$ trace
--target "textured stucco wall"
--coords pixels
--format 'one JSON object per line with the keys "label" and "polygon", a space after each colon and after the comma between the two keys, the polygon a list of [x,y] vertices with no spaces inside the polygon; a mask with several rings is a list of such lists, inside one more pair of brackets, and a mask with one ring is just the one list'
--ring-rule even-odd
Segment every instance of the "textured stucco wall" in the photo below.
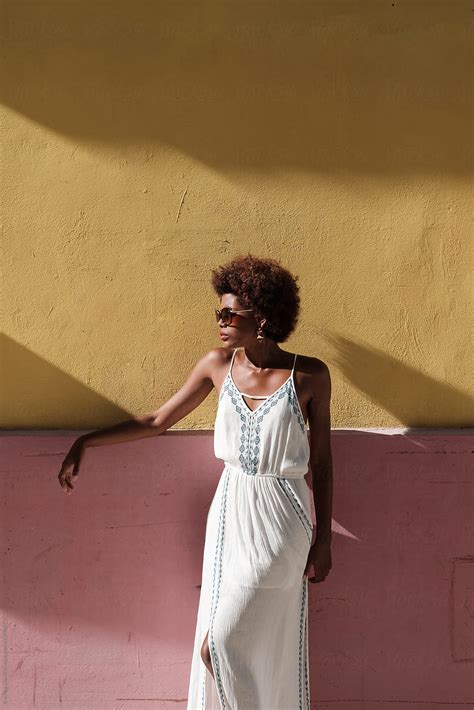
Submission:
{"label": "textured stucco wall", "polygon": [[[470,318],[469,182],[472,175],[470,2],[317,2],[264,3],[216,2],[118,2],[4,0],[4,54],[6,58],[2,116],[5,143],[2,174],[5,211],[4,261],[3,426],[10,428],[98,427],[158,407],[181,386],[198,357],[219,343],[213,311],[217,301],[209,285],[209,269],[242,251],[276,256],[300,277],[302,312],[298,329],[283,347],[326,360],[333,374],[333,425],[337,427],[378,426],[465,426],[472,421]],[[175,428],[211,428],[215,416],[215,393]]]}

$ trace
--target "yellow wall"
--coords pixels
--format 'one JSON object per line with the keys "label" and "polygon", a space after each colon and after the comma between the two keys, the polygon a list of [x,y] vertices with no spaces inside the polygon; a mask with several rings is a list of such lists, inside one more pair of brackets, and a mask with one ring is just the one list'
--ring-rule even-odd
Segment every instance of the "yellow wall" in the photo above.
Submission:
{"label": "yellow wall", "polygon": [[[472,424],[470,284],[469,189],[472,177],[471,4],[462,0],[439,2],[341,2],[121,2],[5,0],[3,22],[5,38],[3,197],[6,210],[4,250],[3,426],[10,428],[101,427],[157,407],[179,389],[199,355],[219,344],[213,310],[218,303],[210,285],[210,268],[246,251],[277,257],[300,278],[302,310],[298,329],[282,348],[325,359],[333,373],[333,427],[458,426]],[[217,400],[215,394],[174,428],[212,428]]]}

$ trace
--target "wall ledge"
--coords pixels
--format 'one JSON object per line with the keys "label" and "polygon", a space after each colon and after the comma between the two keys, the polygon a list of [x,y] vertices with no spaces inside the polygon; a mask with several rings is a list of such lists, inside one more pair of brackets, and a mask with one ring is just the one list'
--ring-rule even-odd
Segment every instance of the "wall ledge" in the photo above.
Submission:
{"label": "wall ledge", "polygon": [[[380,428],[361,427],[349,428],[345,427],[339,428],[336,427],[331,429],[331,434],[336,435],[374,434],[390,436],[393,435],[416,435],[420,434],[433,435],[439,435],[472,436],[474,433],[474,428],[467,427],[437,428],[408,427]],[[78,436],[96,430],[94,429],[3,429],[0,432],[0,437],[19,436]],[[213,435],[214,429],[170,429],[160,436],[205,435]]]}

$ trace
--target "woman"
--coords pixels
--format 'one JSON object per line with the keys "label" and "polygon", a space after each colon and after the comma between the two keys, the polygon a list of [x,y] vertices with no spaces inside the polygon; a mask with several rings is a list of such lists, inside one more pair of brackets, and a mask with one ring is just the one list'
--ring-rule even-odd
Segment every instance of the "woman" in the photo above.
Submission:
{"label": "woman", "polygon": [[[212,285],[221,302],[216,314],[223,346],[209,351],[198,362],[183,387],[157,410],[124,423],[82,436],[73,445],[63,463],[58,479],[65,493],[72,493],[84,448],[159,435],[196,408],[215,386],[219,394],[214,431],[214,454],[225,462],[207,517],[201,587],[189,684],[187,710],[310,710],[308,659],[308,582],[323,582],[331,568],[332,465],[330,442],[330,409],[331,381],[328,367],[320,359],[288,353],[279,347],[296,327],[300,305],[298,281],[274,259],[261,259],[248,254],[212,271]],[[317,530],[313,543],[309,491],[304,478],[309,466],[312,474]],[[305,428],[309,425],[310,443]]]}

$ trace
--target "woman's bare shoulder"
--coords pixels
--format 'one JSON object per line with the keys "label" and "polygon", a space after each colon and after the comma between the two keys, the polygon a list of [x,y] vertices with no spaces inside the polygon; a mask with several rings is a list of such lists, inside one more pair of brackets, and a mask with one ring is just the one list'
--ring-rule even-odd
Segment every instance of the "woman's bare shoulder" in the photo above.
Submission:
{"label": "woman's bare shoulder", "polygon": [[223,347],[216,347],[211,349],[204,355],[204,359],[206,362],[211,379],[219,381],[221,372],[228,366],[232,357],[233,351]]}
{"label": "woman's bare shoulder", "polygon": [[298,358],[297,362],[299,363],[299,369],[309,375],[321,375],[321,374],[329,371],[328,365],[321,359],[317,357],[313,356],[303,355],[298,354]]}

